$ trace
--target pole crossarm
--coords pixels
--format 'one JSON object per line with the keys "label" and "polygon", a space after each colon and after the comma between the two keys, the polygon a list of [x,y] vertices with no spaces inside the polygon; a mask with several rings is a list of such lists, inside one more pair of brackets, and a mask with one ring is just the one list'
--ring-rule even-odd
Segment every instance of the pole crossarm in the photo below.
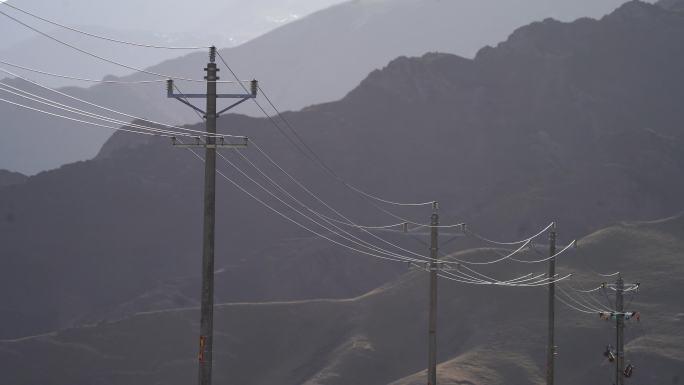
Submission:
{"label": "pole crossarm", "polygon": [[195,143],[183,143],[179,142],[175,137],[171,137],[172,145],[176,147],[183,148],[211,148],[215,149],[220,148],[244,148],[248,147],[248,138],[246,137],[242,138],[242,143],[226,143],[224,138],[222,137],[217,138],[219,143],[207,143],[206,141],[202,141],[199,137],[195,138]]}
{"label": "pole crossarm", "polygon": [[[217,119],[222,114],[250,99],[254,99],[257,97],[258,87],[258,81],[253,79],[250,83],[250,93],[224,94],[216,94],[215,97],[219,99],[221,98],[226,99],[241,99],[216,113]],[[206,118],[207,113],[203,110],[189,102],[187,99],[204,99],[208,96],[205,94],[195,94],[173,93],[174,83],[172,79],[167,79],[167,97],[175,99],[195,110],[201,113]],[[219,71],[218,67],[215,71]]]}

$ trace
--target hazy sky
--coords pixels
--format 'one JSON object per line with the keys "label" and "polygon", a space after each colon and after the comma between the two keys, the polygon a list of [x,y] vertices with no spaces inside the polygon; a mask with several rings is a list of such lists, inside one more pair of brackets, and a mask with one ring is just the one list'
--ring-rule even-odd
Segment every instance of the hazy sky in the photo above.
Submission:
{"label": "hazy sky", "polygon": [[[251,1],[229,0],[205,0],[199,7],[197,2],[184,1],[148,0],[141,2],[134,0],[126,0],[93,2],[85,0],[12,0],[10,3],[47,18],[74,26],[86,26],[128,31],[151,31],[161,34],[183,35],[185,39],[199,39],[206,40],[206,36],[219,35],[227,38],[232,37],[240,41],[254,37],[280,25],[342,1],[343,0],[257,0]],[[31,34],[7,19],[0,21],[0,49],[31,36]],[[2,10],[32,23],[37,22],[3,5]],[[36,26],[53,29],[50,25],[38,22]]]}

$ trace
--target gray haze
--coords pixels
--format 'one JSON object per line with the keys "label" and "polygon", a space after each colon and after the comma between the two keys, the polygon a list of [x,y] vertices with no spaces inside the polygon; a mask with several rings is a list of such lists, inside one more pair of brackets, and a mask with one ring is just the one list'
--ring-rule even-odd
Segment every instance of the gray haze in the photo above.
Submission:
{"label": "gray haze", "polygon": [[[214,0],[203,2],[203,8],[199,8],[194,2],[176,1],[170,7],[168,1],[155,0],[142,2],[128,0],[94,3],[82,0],[41,1],[35,0],[17,0],[12,3],[29,11],[90,32],[138,42],[177,45],[213,45],[224,48],[238,45],[289,22],[297,20],[317,10],[342,2],[342,0],[298,0],[224,1]],[[610,11],[623,1],[619,0],[584,1],[532,0],[523,2],[456,0],[356,0],[348,3],[371,10],[364,18],[374,21],[392,8],[411,7],[416,14],[416,25],[406,24],[407,28],[424,28],[431,18],[430,11],[436,7],[447,11],[448,20],[456,25],[457,35],[453,35],[454,28],[439,28],[433,42],[425,40],[423,50],[408,49],[398,54],[421,54],[434,49],[470,57],[482,46],[503,40],[513,28],[532,21],[550,17],[562,20],[569,20],[585,16],[597,17]],[[127,69],[98,62],[51,41],[3,17],[0,23],[0,58],[18,64],[66,74],[99,79],[107,75],[123,76],[131,72]],[[183,51],[152,50],[124,47],[81,36],[38,21],[6,7],[0,7],[4,11],[16,16],[32,25],[92,52],[116,59],[132,66],[145,67],[181,55]],[[82,83],[64,79],[46,78],[43,82],[50,86],[82,85]],[[434,43],[447,39],[456,40],[450,47]],[[49,68],[42,61],[46,56],[52,59]],[[357,20],[359,27],[365,20]],[[356,83],[345,86],[349,90]],[[445,21],[441,18],[435,22],[441,23]],[[378,28],[387,27],[381,23]]]}
{"label": "gray haze", "polygon": [[[579,238],[579,247],[557,259],[559,271],[575,273],[570,288],[592,288],[607,279],[595,274],[618,271],[645,284],[629,307],[645,314],[640,323],[632,322],[625,332],[628,359],[638,367],[631,384],[676,384],[684,367],[684,308],[676,288],[684,286],[684,215],[684,186],[683,119],[684,19],[681,14],[633,0],[602,20],[582,20],[568,24],[547,19],[516,30],[503,44],[481,50],[473,60],[436,52],[417,58],[398,58],[369,76],[344,99],[286,114],[309,144],[343,178],[378,195],[404,201],[439,200],[442,224],[464,221],[474,231],[512,241],[533,233],[550,220],[559,221],[559,244]],[[137,142],[124,132],[112,136],[96,159],[69,165],[28,178],[0,172],[0,281],[0,340],[64,329],[40,336],[0,342],[0,383],[51,385],[96,384],[110,385],[189,384],[196,373],[197,305],[203,164],[161,141]],[[402,264],[372,265],[369,257],[343,251],[338,246],[305,238],[302,231],[226,183],[217,184],[217,299],[215,380],[217,384],[424,385],[427,275]],[[439,281],[440,384],[542,384],[546,313],[545,289],[467,286]],[[297,152],[265,120],[230,114],[218,121],[218,131],[247,134],[297,179],[357,223],[382,223],[384,218],[363,199],[343,188]],[[595,315],[575,312],[558,303],[558,385],[607,383],[612,369],[600,353],[614,337],[614,329]],[[465,250],[481,242],[462,237],[450,244],[445,230],[439,247],[446,256],[468,261],[495,259],[501,250]],[[243,154],[309,205],[323,209],[252,149]],[[546,270],[542,265],[494,264],[473,269],[500,279]],[[225,163],[219,161],[222,172],[260,198],[301,219]],[[383,237],[417,253],[427,253],[427,246],[402,232],[382,233]],[[520,259],[538,259],[547,239],[539,237]],[[431,214],[427,208],[402,208],[401,213],[422,222]],[[253,177],[257,173],[233,151],[222,153]]]}
{"label": "gray haze", "polygon": [[[88,32],[130,41],[152,44],[170,45],[231,47],[243,43],[272,29],[305,16],[314,11],[324,8],[342,0],[292,0],[224,1],[213,0],[202,2],[203,8],[190,1],[176,1],[172,2],[155,0],[141,2],[128,0],[92,2],[80,0],[43,1],[31,0],[18,0],[11,3],[30,12]],[[107,75],[123,76],[132,72],[127,69],[100,62],[71,50],[39,35],[0,15],[0,59],[29,67],[76,76],[99,79]],[[181,51],[138,48],[108,43],[77,34],[34,19],[5,6],[0,6],[0,10],[10,14],[33,26],[89,51],[138,67],[146,67],[189,52]],[[44,81],[49,86],[83,85],[82,82],[47,77]],[[49,67],[43,62],[46,57],[52,58]]]}
{"label": "gray haze", "polygon": [[[222,51],[224,55],[243,78],[257,78],[281,109],[297,110],[310,105],[339,99],[357,85],[369,72],[382,67],[397,56],[418,56],[428,52],[445,52],[471,57],[485,45],[495,45],[520,26],[549,17],[567,21],[586,16],[599,18],[619,5],[622,0],[595,0],[567,1],[531,0],[521,3],[493,0],[442,1],[432,0],[359,0],[339,4],[282,26],[244,44]],[[0,106],[0,111],[12,111],[3,127],[6,140],[0,143],[0,167],[30,174],[94,156],[111,133],[105,130],[37,117],[35,113],[19,111]],[[69,91],[87,99],[131,113],[168,122],[195,122],[198,118],[188,109],[179,108],[161,96],[158,85],[133,89],[105,86]],[[49,69],[80,72],[96,77],[98,71],[115,72],[111,65],[90,61],[84,55],[53,47],[54,51],[22,50],[17,57],[26,60],[28,65]],[[158,12],[147,2],[136,12],[132,1],[106,5],[94,19],[103,28],[112,28],[112,20],[123,20],[124,24],[113,27],[134,28],[150,18],[149,27],[162,34],[173,30],[165,19],[151,16]],[[210,16],[195,16],[195,8],[181,1],[172,11],[192,16],[176,23],[181,31],[206,23],[214,33],[235,31],[234,25],[250,26],[253,20],[225,4]],[[203,51],[152,67],[156,71],[196,78],[207,58]],[[66,12],[77,8],[72,0],[63,7],[57,7],[58,2],[45,3],[40,9],[57,19],[69,21],[79,14]],[[262,4],[243,6],[255,12],[283,8]],[[129,79],[148,79],[148,75],[137,74]],[[258,113],[241,107],[239,113]],[[35,129],[29,133],[25,128],[26,124]],[[44,57],[52,58],[48,67]],[[9,24],[5,21],[0,26],[7,28]],[[147,60],[143,56],[131,60]]]}

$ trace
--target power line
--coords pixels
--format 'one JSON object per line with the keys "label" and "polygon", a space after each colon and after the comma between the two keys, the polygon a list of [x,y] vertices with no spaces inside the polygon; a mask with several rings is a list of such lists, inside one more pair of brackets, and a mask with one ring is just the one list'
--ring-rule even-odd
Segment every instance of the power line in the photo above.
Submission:
{"label": "power line", "polygon": [[[320,198],[285,170],[264,151],[252,140],[252,145],[277,168],[291,179],[295,183],[306,192],[321,203],[326,207],[347,221],[348,223],[342,222],[326,216],[316,211],[305,205],[295,198],[286,190],[271,178],[255,164],[250,160],[239,150],[237,150],[238,154],[274,186],[286,194],[310,212],[329,223],[329,221],[358,228],[362,231],[383,242],[402,251],[407,252],[421,258],[425,258],[425,256],[421,255],[390,242],[367,231],[367,228],[359,226],[355,224],[342,214]],[[527,243],[522,245],[519,249],[504,257],[493,261],[483,262],[474,262],[455,259],[459,263],[478,265],[493,264],[507,259],[519,252],[527,246]],[[340,230],[345,231],[336,226],[334,226]]]}
{"label": "power line", "polygon": [[20,107],[53,116],[69,120],[96,126],[107,128],[114,130],[128,132],[138,134],[153,136],[158,136],[171,138],[171,135],[131,130],[125,128],[109,126],[93,122],[78,119],[42,110],[4,99],[0,98],[0,101]]}
{"label": "power line", "polygon": [[[274,208],[248,191],[219,170],[216,173],[226,180],[241,191],[274,213],[303,229],[317,236],[327,240],[335,244],[359,253],[371,256],[376,258],[398,262],[405,263],[405,260],[382,256],[352,247],[337,241],[325,235],[315,231],[300,223],[279,211]],[[204,159],[192,149],[188,148],[196,157],[202,161],[204,161]]]}
{"label": "power line", "polygon": [[7,2],[3,2],[4,5],[12,8],[23,13],[45,22],[65,29],[91,37],[112,42],[134,46],[149,48],[176,50],[194,50],[211,48],[207,46],[169,46],[146,44],[139,43],[121,40],[107,37],[83,31],[45,18],[32,13],[23,9],[10,4]]}
{"label": "power line", "polygon": [[[169,79],[157,79],[133,81],[115,80],[93,79],[66,75],[49,72],[16,64],[2,60],[0,60],[0,63],[9,66],[31,72],[43,75],[59,78],[74,80],[92,83],[109,84],[132,85],[142,85],[146,84],[167,82]],[[233,81],[206,81],[209,82],[214,82],[228,84],[236,83]],[[241,82],[251,82],[248,80],[241,80]]]}
{"label": "power line", "polygon": [[587,314],[596,314],[599,312],[583,310],[574,306],[567,302],[559,296],[557,295],[556,294],[555,298],[568,307],[576,311]]}
{"label": "power line", "polygon": [[[280,202],[304,217],[336,235],[346,240],[363,247],[370,248],[376,252],[379,252],[386,255],[390,255],[390,258],[396,261],[409,262],[415,263],[416,262],[424,262],[426,261],[421,261],[414,258],[411,258],[387,251],[371,244],[370,247],[345,237],[314,220],[278,197],[272,192],[256,181],[224,156],[220,153],[219,156],[225,160],[230,165],[247,178]],[[548,277],[541,280],[529,283],[522,283],[526,281],[534,281],[545,274],[541,274],[528,279],[528,277],[533,274],[528,274],[509,281],[499,281],[489,277],[488,284],[506,285],[513,286],[522,286],[531,287],[544,285],[548,284]],[[289,193],[283,189],[281,191],[285,192],[288,196],[304,207],[314,212],[300,201],[295,198]],[[481,284],[486,281],[478,280],[473,277],[473,281],[469,282],[465,282],[460,276],[462,283],[473,283],[477,282]],[[243,191],[248,192],[243,187],[238,185],[237,182],[230,180],[233,184],[237,186]],[[270,177],[263,175],[268,180],[273,182],[278,186]],[[570,275],[556,280],[559,281],[568,278]],[[351,247],[352,250],[359,251],[356,247]],[[356,237],[355,238],[366,244],[369,244]],[[285,216],[283,213],[277,212],[280,216]],[[323,238],[330,240],[330,238],[323,236]],[[253,194],[249,193],[250,196],[255,197]],[[276,212],[271,206],[267,206]],[[453,276],[459,277],[452,273],[450,274]],[[477,273],[478,274],[485,277],[483,274]],[[262,202],[264,201],[258,200],[258,201]],[[473,271],[475,270],[469,269],[469,270]],[[351,234],[344,232],[349,235]],[[345,246],[350,247],[347,245],[343,245]],[[316,234],[320,236],[317,232]]]}
{"label": "power line", "polygon": [[495,260],[483,262],[467,261],[453,258],[451,258],[460,263],[471,265],[488,265],[498,263],[507,260],[527,247],[530,241],[528,241],[520,246],[519,248],[508,254],[502,257]]}
{"label": "power line", "polygon": [[101,80],[78,77],[58,74],[44,71],[23,66],[5,61],[4,60],[0,60],[2,64],[35,73],[59,78],[95,83],[118,84],[127,84],[131,85],[136,84],[146,84],[162,82],[166,82],[166,79],[157,79],[151,80],[131,81],[107,80]]}
{"label": "power line", "polygon": [[368,198],[387,204],[399,206],[423,206],[432,205],[434,201],[414,203],[406,203],[388,200],[387,200],[366,192],[350,184],[330,168],[322,159],[304,140],[284,116],[280,112],[265,92],[261,86],[260,86],[259,90],[269,104],[274,110],[278,116],[285,124],[300,142],[323,168],[327,172],[341,183],[352,190]]}
{"label": "power line", "polygon": [[[334,225],[331,226],[353,238],[352,240],[329,228],[297,209],[277,196],[257,181],[248,175],[223,155],[219,153],[218,155],[231,166],[256,185],[281,203],[305,218],[328,231],[350,242],[362,247],[366,247],[382,254],[389,255],[396,258],[400,258],[405,261],[419,261],[416,259],[403,256],[377,247],[345,231]],[[285,193],[293,200],[305,208],[313,212],[312,210],[288,193]]]}
{"label": "power line", "polygon": [[[291,144],[310,160],[322,167],[325,172],[333,177],[345,186],[358,193],[368,198],[388,204],[400,206],[424,206],[434,204],[434,201],[415,203],[403,203],[384,199],[368,193],[352,185],[347,182],[330,168],[303,139],[289,122],[280,112],[265,92],[264,94],[263,88],[259,85],[259,90],[280,118],[300,142],[308,151],[308,153],[301,148],[301,146],[291,139],[281,128],[257,101],[253,100],[264,114],[288,140]],[[218,51],[217,54],[227,68],[236,79],[239,79],[236,74]]]}
{"label": "power line", "polygon": [[561,255],[571,248],[576,246],[576,244],[574,240],[573,242],[572,242],[566,246],[560,251],[551,256],[542,259],[534,260],[526,260],[514,259],[515,262],[531,264],[546,262],[557,257]]}
{"label": "power line", "polygon": [[[32,101],[79,115],[85,116],[99,120],[105,121],[110,123],[114,123],[139,129],[145,131],[154,132],[171,136],[181,135],[190,136],[190,134],[182,133],[155,128],[127,122],[120,120],[93,113],[59,103],[22,90],[17,88],[0,83],[0,90]],[[11,91],[11,89],[14,89],[20,92]]]}
{"label": "power line", "polygon": [[[176,130],[194,133],[197,135],[203,135],[205,136],[210,135],[205,132],[188,128],[163,123],[129,114],[123,112],[81,99],[58,90],[48,87],[24,77],[2,68],[0,68],[1,71],[16,77],[41,88],[82,103],[107,111],[131,118],[155,124]],[[224,137],[228,137],[244,139],[244,137],[225,134],[217,135],[215,136]]]}
{"label": "power line", "polygon": [[119,62],[93,53],[80,48],[72,44],[63,41],[50,35],[15,18],[0,10],[0,14],[1,14],[21,25],[37,33],[58,43],[92,57],[118,66],[138,72],[144,73],[168,79],[173,79],[191,82],[205,83],[205,80],[194,79],[163,74],[143,69],[125,64]]}
{"label": "power line", "polygon": [[490,244],[506,246],[517,245],[525,243],[538,237],[544,233],[552,227],[553,227],[554,223],[553,222],[536,234],[530,237],[525,238],[521,240],[510,242],[504,242],[492,240],[470,230],[469,227],[464,228],[464,232],[469,233],[474,236],[474,237]]}
{"label": "power line", "polygon": [[[345,223],[334,219],[313,211],[319,217],[338,223],[357,228],[372,237],[400,250],[417,256],[421,258],[425,258],[425,256],[418,254],[388,241],[366,230],[370,227],[357,225],[319,197],[295,178],[276,162],[263,150],[253,140],[252,144],[257,150],[259,152],[277,168],[302,189],[323,205],[349,223]],[[238,152],[239,154],[264,176],[268,178],[262,171],[239,151]],[[384,228],[393,227],[397,225],[392,225],[388,226],[376,226],[373,228]]]}
{"label": "power line", "polygon": [[[270,183],[304,208],[315,215],[342,232],[355,238],[360,240],[362,240],[332,223],[340,221],[330,221],[327,217],[312,209],[308,206],[304,204],[285,189],[270,177],[240,151],[238,149],[237,152],[251,167],[255,169]],[[423,255],[414,253],[379,237],[369,232],[365,229],[359,229],[362,231],[390,245],[403,251],[411,253],[421,258],[426,258]],[[330,209],[348,221],[342,214],[320,199],[302,184],[298,185],[309,193]],[[228,160],[221,155],[227,162]],[[292,179],[298,183],[293,177]],[[368,242],[362,241],[363,242],[369,244]]]}
{"label": "power line", "polygon": [[592,289],[577,289],[572,287],[568,287],[572,290],[576,292],[583,293],[590,293],[595,292],[600,290],[605,286],[601,285],[597,287]]}
{"label": "power line", "polygon": [[605,309],[598,309],[593,307],[593,305],[585,301],[581,302],[571,295],[566,291],[559,284],[558,288],[561,292],[564,295],[569,299],[574,302],[578,305],[588,310],[598,313]]}

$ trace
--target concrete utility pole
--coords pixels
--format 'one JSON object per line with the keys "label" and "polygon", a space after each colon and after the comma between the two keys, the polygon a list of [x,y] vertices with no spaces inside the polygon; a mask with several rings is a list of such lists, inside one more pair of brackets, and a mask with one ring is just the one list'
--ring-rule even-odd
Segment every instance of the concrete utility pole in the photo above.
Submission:
{"label": "concrete utility pole", "polygon": [[[190,144],[179,144],[174,137],[173,144],[179,147],[205,147],[205,175],[202,268],[201,308],[199,348],[198,360],[199,362],[198,385],[210,385],[212,372],[214,289],[215,212],[216,151],[218,147],[234,148],[247,146],[247,138],[243,143],[233,144],[225,143],[222,137],[217,143],[216,130],[216,121],[220,114],[251,98],[255,98],[257,91],[257,82],[252,80],[251,89],[251,94],[217,94],[218,69],[215,62],[216,48],[210,47],[210,59],[206,70],[206,94],[176,94],[172,91],[174,87],[172,79],[167,81],[167,96],[178,100],[203,114],[206,121],[206,133],[204,144],[200,138],[196,138],[196,143]],[[217,113],[217,98],[233,98],[241,100]],[[206,112],[188,102],[188,98],[206,98]]]}
{"label": "concrete utility pole", "polygon": [[438,206],[438,202],[433,202],[433,213],[431,217],[431,232],[430,255],[431,260],[430,265],[430,289],[429,312],[429,347],[428,370],[428,385],[437,385],[437,375],[436,371],[437,361],[437,341],[436,337],[437,319],[437,288],[438,270],[441,268],[437,262],[438,256],[438,227],[439,223]]}
{"label": "concrete utility pole", "polygon": [[[549,271],[548,275],[550,282],[548,288],[548,327],[547,366],[546,381],[547,385],[554,385],[554,371],[555,349],[555,340],[554,336],[555,330],[555,274],[555,258],[551,258],[549,261]],[[556,240],[557,236],[555,223],[553,223],[549,236],[549,256],[552,257],[556,254]]]}
{"label": "concrete utility pole", "polygon": [[623,278],[619,275],[615,286],[616,296],[616,364],[616,385],[623,385],[624,383],[623,373],[624,367],[624,301],[623,303],[624,283]]}
{"label": "concrete utility pole", "polygon": [[[609,288],[615,291],[616,298],[615,303],[615,311],[599,313],[601,319],[610,320],[615,320],[616,324],[616,343],[614,356],[616,365],[615,372],[615,381],[614,385],[624,385],[624,378],[628,378],[632,376],[634,367],[630,364],[625,367],[624,336],[624,329],[625,321],[634,318],[640,321],[640,313],[636,311],[625,312],[624,307],[624,295],[625,291],[635,291],[639,289],[640,283],[638,282],[626,285],[621,275],[619,273],[617,280],[614,284],[603,283],[603,289]],[[609,344],[605,354],[611,359],[611,348]]]}

